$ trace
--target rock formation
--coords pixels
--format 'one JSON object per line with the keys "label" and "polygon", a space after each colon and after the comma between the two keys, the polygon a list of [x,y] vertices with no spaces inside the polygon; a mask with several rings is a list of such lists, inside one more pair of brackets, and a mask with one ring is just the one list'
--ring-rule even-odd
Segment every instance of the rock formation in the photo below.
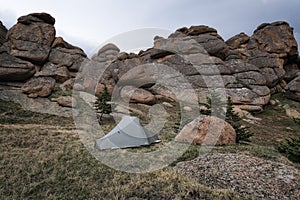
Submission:
{"label": "rock formation", "polygon": [[[33,13],[19,18],[17,24],[12,27],[8,32],[1,22],[0,31],[0,61],[0,78],[1,82],[23,82],[22,91],[32,98],[39,97],[47,97],[51,95],[56,84],[61,84],[61,88],[73,88],[74,80],[82,62],[86,59],[86,55],[83,50],[68,43],[61,37],[55,37],[56,32],[54,27],[55,19],[50,15],[46,13]],[[67,106],[71,106],[69,102]]]}
{"label": "rock formation", "polygon": [[[137,54],[122,52],[115,44],[108,44],[103,47],[90,59],[86,58],[86,54],[81,49],[70,44],[60,37],[56,37],[54,28],[55,20],[52,16],[46,13],[33,13],[19,18],[17,23],[9,31],[0,23],[0,82],[23,82],[22,90],[31,97],[45,97],[51,95],[54,87],[59,84],[62,89],[70,89],[74,88],[98,94],[102,92],[105,84],[110,92],[116,94],[132,103],[139,103],[152,105],[159,101],[167,101],[190,100],[191,96],[187,95],[187,86],[194,91],[201,102],[214,91],[224,90],[229,95],[236,106],[244,110],[260,110],[269,102],[271,94],[286,91],[286,97],[299,101],[299,84],[298,77],[300,59],[298,55],[298,46],[293,34],[293,30],[286,21],[260,25],[251,36],[241,33],[225,41],[218,33],[216,29],[206,26],[192,26],[188,28],[184,27],[177,30],[167,38],[155,37],[153,47]],[[103,72],[101,77],[94,76],[99,70]],[[72,106],[68,100],[67,106]],[[80,71],[80,67],[85,70]]]}

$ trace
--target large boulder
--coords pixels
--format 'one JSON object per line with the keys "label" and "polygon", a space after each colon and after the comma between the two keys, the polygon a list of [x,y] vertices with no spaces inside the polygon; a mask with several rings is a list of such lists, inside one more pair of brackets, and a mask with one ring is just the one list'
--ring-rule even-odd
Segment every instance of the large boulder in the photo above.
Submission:
{"label": "large boulder", "polygon": [[32,98],[39,97],[48,97],[52,92],[55,86],[55,79],[54,79],[50,77],[40,77],[36,78],[33,78],[26,82],[21,89],[24,93],[28,94],[29,97],[34,97]]}
{"label": "large boulder", "polygon": [[223,120],[219,118],[211,116],[199,116],[191,122],[183,127],[183,128],[175,138],[175,141],[191,143],[195,144],[212,145],[221,145],[236,144],[236,134],[234,128],[229,124]]}
{"label": "large boulder", "polygon": [[294,99],[292,100],[300,101],[300,73],[298,73],[298,76],[293,80],[289,83],[288,84],[285,89],[287,98]]}
{"label": "large boulder", "polygon": [[98,53],[92,56],[92,60],[99,62],[108,62],[112,61],[117,58],[118,54],[119,54],[120,50],[115,44],[109,43],[99,49]]}
{"label": "large boulder", "polygon": [[85,57],[86,58],[87,57],[83,50],[80,48],[72,45],[68,43],[61,37],[57,37],[53,42],[51,52],[49,56],[49,61],[54,64],[61,66],[67,67],[70,71],[73,71],[78,72]]}
{"label": "large boulder", "polygon": [[191,26],[190,28],[186,28],[186,27],[176,30],[176,32],[170,35],[169,38],[183,37],[187,37],[197,42],[202,45],[207,52],[208,53],[212,56],[220,57],[223,61],[225,59],[228,52],[228,47],[221,36],[218,34],[216,29],[206,26],[201,25],[203,26]]}
{"label": "large boulder", "polygon": [[0,46],[6,41],[6,37],[8,29],[7,31],[7,29],[2,23],[0,20]]}
{"label": "large boulder", "polygon": [[151,105],[155,103],[155,96],[150,92],[141,88],[137,88],[133,86],[126,86],[122,88],[121,91],[120,95],[122,99],[126,102],[139,103],[145,104],[149,104]]}
{"label": "large boulder", "polygon": [[54,26],[55,20],[53,17],[46,13],[35,13],[20,17],[17,24],[12,27],[8,32],[8,38],[10,42],[10,55],[21,58],[41,65],[41,64],[45,63],[49,55],[51,48],[51,46],[55,38],[55,30]]}
{"label": "large boulder", "polygon": [[0,56],[0,80],[3,81],[24,81],[31,77],[36,71],[36,66],[29,62],[12,56],[6,53],[1,53]]}
{"label": "large boulder", "polygon": [[47,63],[46,63],[40,71],[35,74],[35,77],[51,77],[55,79],[57,83],[62,83],[66,81],[70,78],[70,74],[67,68],[64,66],[55,65],[55,64],[49,62]]}
{"label": "large boulder", "polygon": [[253,35],[251,38],[252,43],[251,41],[250,48],[252,44],[253,45],[259,49],[265,52],[271,53],[282,54],[285,56],[294,57],[294,56],[298,56],[298,47],[297,42],[293,34],[293,28],[291,28],[287,22],[278,21],[270,24],[269,23],[265,23],[261,25],[255,30]]}
{"label": "large boulder", "polygon": [[226,41],[226,44],[232,48],[234,49],[243,48],[243,44],[245,46],[248,42],[250,39],[250,37],[246,34],[243,32],[241,33],[240,33],[232,37]]}

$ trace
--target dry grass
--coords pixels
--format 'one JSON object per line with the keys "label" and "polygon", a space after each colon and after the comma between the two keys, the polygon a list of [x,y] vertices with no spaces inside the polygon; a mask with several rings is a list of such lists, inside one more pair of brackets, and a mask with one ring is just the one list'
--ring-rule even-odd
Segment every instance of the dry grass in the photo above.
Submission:
{"label": "dry grass", "polygon": [[[153,173],[139,174],[131,174],[114,170],[102,164],[89,154],[80,141],[74,127],[72,119],[23,111],[18,105],[8,102],[0,101],[0,199],[39,199],[43,198],[50,199],[240,199],[239,195],[229,190],[220,190],[210,189],[174,171],[171,166]],[[263,125],[250,125],[252,130],[255,134],[252,139],[252,145],[239,145],[215,147],[212,151],[223,152],[240,152],[282,162],[282,157],[277,151],[275,146],[286,137],[299,135],[300,131],[299,126],[286,116],[283,109],[277,106],[267,106],[266,111],[255,115],[263,119]],[[128,151],[152,151],[175,137],[175,133],[183,125],[179,125],[180,117],[178,107],[165,109],[169,114],[164,128],[159,134],[162,143],[141,150],[133,149]],[[199,146],[192,145],[185,154],[176,161],[173,165],[180,161],[190,160],[198,156]],[[280,96],[275,96],[281,101],[290,105],[294,108],[299,109],[299,104],[284,99]],[[103,125],[108,132],[116,123],[112,120]],[[148,124],[148,116],[140,116],[143,124]],[[147,108],[135,107],[145,113]]]}
{"label": "dry grass", "polygon": [[140,174],[132,174],[116,171],[102,164],[90,155],[80,142],[76,132],[72,123],[72,119],[62,118],[22,111],[14,104],[0,101],[0,193],[1,199],[95,199],[239,199],[238,195],[228,190],[213,190],[201,185],[190,179],[177,173],[170,167],[152,173]]}

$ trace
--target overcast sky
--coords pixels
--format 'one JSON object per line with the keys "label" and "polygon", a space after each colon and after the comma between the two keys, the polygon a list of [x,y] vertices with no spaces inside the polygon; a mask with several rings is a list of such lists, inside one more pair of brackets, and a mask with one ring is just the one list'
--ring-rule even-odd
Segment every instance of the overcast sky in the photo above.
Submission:
{"label": "overcast sky", "polygon": [[[56,20],[55,26],[57,31],[57,36],[61,36],[68,42],[84,49],[87,54],[112,37],[133,30],[147,28],[157,28],[172,31],[172,32],[181,27],[195,25],[207,25],[216,28],[220,34],[225,40],[241,32],[251,35],[258,25],[264,22],[271,22],[281,20],[288,21],[293,28],[296,38],[300,41],[300,0],[189,0],[151,0],[147,1],[139,0],[68,0],[50,0],[46,1],[30,0],[0,0],[0,19],[7,28],[9,28],[16,23],[18,17],[34,12],[46,12],[52,15]],[[153,37],[149,36],[149,44],[152,43]],[[161,34],[167,33],[162,30]]]}

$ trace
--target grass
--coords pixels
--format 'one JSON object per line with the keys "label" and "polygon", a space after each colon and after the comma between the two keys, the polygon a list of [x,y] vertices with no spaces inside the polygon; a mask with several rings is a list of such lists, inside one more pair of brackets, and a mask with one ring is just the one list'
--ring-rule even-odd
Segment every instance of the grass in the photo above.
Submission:
{"label": "grass", "polygon": [[[179,162],[193,159],[201,153],[198,145],[191,145],[185,153],[168,167],[154,172],[141,174],[132,174],[114,170],[101,163],[89,154],[80,141],[71,118],[65,118],[44,114],[40,114],[22,110],[20,106],[10,102],[0,101],[0,193],[1,199],[109,199],[247,199],[229,190],[221,190],[211,189],[194,181],[194,180],[180,174],[173,170],[172,166]],[[254,133],[250,145],[215,146],[211,152],[232,153],[243,153],[274,161],[283,162],[282,157],[275,147],[289,137],[298,136],[300,132],[299,125],[285,115],[285,110],[279,105],[275,106],[266,106],[264,112],[254,114],[255,117],[261,118],[263,123],[257,124],[244,124],[250,126],[250,130]],[[181,116],[177,104],[172,108],[165,107],[168,116],[165,125],[158,136],[163,142],[146,148],[129,150],[135,152],[146,151],[153,151],[173,139],[178,131],[183,125],[179,123]],[[288,100],[279,94],[272,97],[278,99],[283,104],[288,104],[295,109],[300,109],[299,103]],[[109,119],[102,127],[108,132],[115,124],[114,120]],[[145,126],[149,121],[149,116],[143,114],[140,119]],[[137,110],[147,113],[149,108],[131,105]],[[295,165],[300,169],[299,165]]]}
{"label": "grass", "polygon": [[[220,190],[210,189],[180,174],[169,167],[155,172],[142,174],[132,174],[114,170],[102,164],[89,154],[80,142],[71,119],[67,118],[55,117],[48,115],[21,111],[19,106],[13,103],[0,101],[0,193],[1,199],[240,199],[239,195],[229,190]],[[14,114],[20,114],[18,118]]]}

